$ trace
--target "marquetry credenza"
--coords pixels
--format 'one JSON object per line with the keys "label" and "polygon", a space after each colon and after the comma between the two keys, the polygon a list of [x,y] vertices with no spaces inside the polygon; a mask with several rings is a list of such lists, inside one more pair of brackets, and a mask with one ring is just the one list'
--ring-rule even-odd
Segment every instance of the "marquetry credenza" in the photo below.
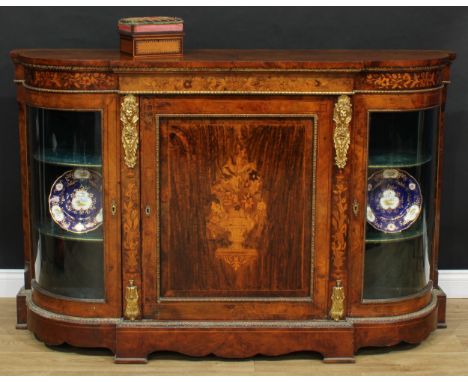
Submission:
{"label": "marquetry credenza", "polygon": [[441,51],[262,51],[202,50],[187,52],[182,58],[132,59],[114,51],[88,50],[13,50],[19,109],[25,267],[25,287],[18,295],[18,327],[26,327],[45,343],[110,348],[117,362],[145,362],[149,353],[165,349],[199,357],[211,353],[224,357],[248,357],[258,354],[276,355],[305,350],[320,352],[327,362],[351,362],[357,349],[367,346],[389,346],[400,342],[421,343],[436,327],[445,326],[445,296],[438,286],[437,273],[444,114],[450,64],[456,55]]}

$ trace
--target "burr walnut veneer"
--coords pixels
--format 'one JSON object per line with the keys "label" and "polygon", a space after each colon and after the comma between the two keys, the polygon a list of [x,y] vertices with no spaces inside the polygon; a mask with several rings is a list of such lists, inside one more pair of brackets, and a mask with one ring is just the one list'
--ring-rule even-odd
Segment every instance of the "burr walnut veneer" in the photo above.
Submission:
{"label": "burr walnut veneer", "polygon": [[[445,322],[445,296],[438,286],[437,273],[444,111],[452,53],[440,51],[258,51],[208,50],[188,51],[183,57],[133,60],[112,50],[16,50],[11,53],[15,68],[19,114],[25,260],[25,287],[18,295],[18,327],[26,327],[45,343],[110,348],[117,362],[144,362],[150,352],[165,350],[200,356],[212,353],[224,357],[248,357],[258,354],[276,355],[305,350],[320,352],[327,362],[352,362],[355,351],[366,346],[389,346],[403,341],[417,344]],[[420,183],[423,201],[420,215],[408,231],[383,233],[365,222],[376,217],[366,212],[369,175],[379,171],[409,174]],[[78,169],[83,173],[95,172],[102,177],[102,226],[84,234],[61,228],[54,221],[63,221],[63,215],[47,207],[50,187],[63,172]]]}

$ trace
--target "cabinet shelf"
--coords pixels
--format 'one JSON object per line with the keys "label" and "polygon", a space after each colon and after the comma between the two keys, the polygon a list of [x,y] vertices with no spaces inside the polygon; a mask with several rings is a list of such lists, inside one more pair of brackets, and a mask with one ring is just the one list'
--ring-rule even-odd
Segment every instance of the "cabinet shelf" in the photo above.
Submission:
{"label": "cabinet shelf", "polygon": [[367,232],[366,237],[366,241],[365,239],[366,244],[385,243],[390,243],[407,240],[413,239],[423,235],[424,231],[421,224],[417,224],[417,225],[406,230],[401,232],[395,233],[387,233],[374,230]]}
{"label": "cabinet shelf", "polygon": [[419,154],[408,152],[404,153],[380,153],[373,155],[369,155],[369,161],[368,168],[398,168],[413,167],[420,166],[431,161],[432,158],[431,155],[425,154]]}
{"label": "cabinet shelf", "polygon": [[43,223],[36,228],[40,233],[44,235],[61,239],[65,240],[78,241],[95,242],[99,243],[103,242],[102,230],[98,229],[93,231],[81,234],[66,231],[57,226],[50,222],[48,223]]}
{"label": "cabinet shelf", "polygon": [[34,158],[36,161],[58,166],[75,167],[83,167],[102,168],[102,163],[100,157],[96,155],[89,155],[77,157],[68,152],[62,151],[54,152],[50,150],[45,150],[42,154],[38,152],[34,153]]}

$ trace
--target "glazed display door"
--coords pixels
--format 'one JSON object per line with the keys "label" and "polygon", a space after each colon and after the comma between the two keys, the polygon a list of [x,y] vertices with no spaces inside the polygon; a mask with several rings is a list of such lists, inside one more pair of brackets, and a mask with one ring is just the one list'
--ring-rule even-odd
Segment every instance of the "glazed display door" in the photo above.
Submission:
{"label": "glazed display door", "polygon": [[169,319],[302,319],[327,316],[327,297],[329,242],[328,238],[330,178],[332,162],[331,115],[333,104],[331,98],[302,98],[286,102],[281,99],[205,99],[140,97],[141,129],[142,218],[143,314],[144,318]]}
{"label": "glazed display door", "polygon": [[[363,114],[357,117],[366,126],[367,136],[365,141],[360,141],[367,154],[359,157],[368,160],[358,165],[362,170],[363,188],[355,192],[356,201],[362,198],[362,214],[354,216],[363,222],[355,225],[353,240],[355,246],[353,266],[356,279],[354,291],[354,313],[363,314],[370,307],[376,314],[392,305],[397,315],[415,309],[415,305],[421,308],[430,302],[436,264],[437,242],[438,178],[439,161],[438,157],[440,109],[439,93],[430,95],[392,96],[387,100],[380,97],[364,96],[357,101],[362,103]],[[357,243],[364,243],[359,249]]]}
{"label": "glazed display door", "polygon": [[24,109],[26,123],[24,132],[27,138],[29,169],[28,184],[28,217],[24,230],[31,233],[25,240],[25,248],[29,253],[33,298],[38,305],[60,313],[65,310],[70,314],[81,316],[120,315],[118,250],[119,246],[119,224],[116,213],[118,197],[116,182],[118,168],[110,163],[117,153],[114,97],[96,96],[92,101],[80,96],[70,95],[55,99],[31,96]]}

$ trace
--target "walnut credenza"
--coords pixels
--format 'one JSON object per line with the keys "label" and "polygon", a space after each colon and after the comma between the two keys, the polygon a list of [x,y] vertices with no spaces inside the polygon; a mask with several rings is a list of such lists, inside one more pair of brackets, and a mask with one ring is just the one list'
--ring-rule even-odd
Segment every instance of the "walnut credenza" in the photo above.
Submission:
{"label": "walnut credenza", "polygon": [[[367,346],[389,346],[400,342],[421,343],[436,327],[445,325],[445,296],[438,286],[437,274],[444,112],[450,64],[455,54],[441,51],[258,51],[208,50],[190,51],[180,58],[134,60],[111,50],[18,50],[11,53],[15,68],[19,114],[25,260],[25,287],[18,295],[18,327],[26,327],[45,343],[110,348],[117,362],[145,362],[149,353],[165,349],[199,357],[211,353],[224,357],[248,357],[258,354],[276,355],[305,350],[320,352],[326,362],[351,362],[357,349]],[[380,228],[368,202],[374,179],[380,177],[410,179],[409,187],[420,192],[410,215]],[[72,186],[63,180],[65,175],[81,182],[81,199],[72,200],[80,214],[94,218],[78,224],[60,208],[61,195]],[[399,200],[391,189],[382,205],[385,211],[397,208]]]}

